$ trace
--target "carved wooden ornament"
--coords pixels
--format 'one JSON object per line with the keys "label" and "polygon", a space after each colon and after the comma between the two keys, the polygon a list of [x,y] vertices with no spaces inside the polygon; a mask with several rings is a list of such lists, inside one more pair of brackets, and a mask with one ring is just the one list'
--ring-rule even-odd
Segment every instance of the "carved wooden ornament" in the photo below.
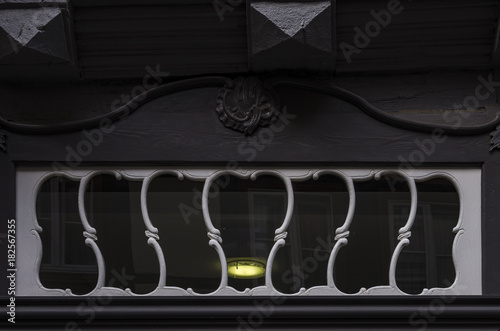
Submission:
{"label": "carved wooden ornament", "polygon": [[216,110],[220,119],[225,126],[245,133],[245,135],[251,135],[257,127],[270,125],[276,119],[279,112],[279,103],[271,91],[265,90],[258,78],[254,77],[239,77],[230,84],[222,88],[218,96]]}

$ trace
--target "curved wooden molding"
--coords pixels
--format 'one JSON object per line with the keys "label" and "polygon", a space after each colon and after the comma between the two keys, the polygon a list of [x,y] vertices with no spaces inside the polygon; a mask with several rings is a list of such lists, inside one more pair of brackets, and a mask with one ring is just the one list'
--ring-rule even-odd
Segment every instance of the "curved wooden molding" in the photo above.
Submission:
{"label": "curved wooden molding", "polygon": [[[106,114],[94,118],[53,125],[44,125],[22,124],[7,121],[0,116],[0,125],[7,131],[29,135],[34,134],[46,134],[70,132],[96,127],[104,120],[118,121],[124,114],[128,115],[136,111],[143,105],[157,98],[177,92],[206,87],[221,87],[221,89],[231,89],[236,83],[228,77],[208,76],[206,77],[194,78],[166,84],[149,90],[137,96],[121,107]],[[326,83],[288,77],[275,77],[262,82],[264,89],[271,91],[280,86],[296,87],[336,97],[354,105],[371,117],[392,126],[409,130],[423,132],[431,132],[437,129],[442,130],[445,134],[456,135],[476,135],[491,132],[500,122],[498,114],[492,121],[479,125],[454,127],[449,125],[435,125],[403,119],[389,114],[375,107],[361,97],[340,87],[332,86]],[[5,140],[0,137],[0,147],[5,144]]]}
{"label": "curved wooden molding", "polygon": [[449,125],[436,125],[413,121],[390,115],[374,106],[360,96],[339,87],[304,80],[278,77],[272,78],[265,82],[265,86],[269,88],[280,86],[298,87],[333,96],[346,101],[356,106],[367,114],[373,118],[390,125],[400,128],[415,131],[431,133],[435,130],[442,130],[443,133],[451,135],[474,135],[488,133],[500,124],[500,116],[497,114],[494,119],[486,123],[478,125],[456,127]]}

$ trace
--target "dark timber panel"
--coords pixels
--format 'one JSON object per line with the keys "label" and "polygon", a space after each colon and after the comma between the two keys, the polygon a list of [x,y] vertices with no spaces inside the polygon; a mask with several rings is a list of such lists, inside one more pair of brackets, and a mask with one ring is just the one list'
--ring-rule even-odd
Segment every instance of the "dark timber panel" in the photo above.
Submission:
{"label": "dark timber panel", "polygon": [[[337,35],[339,43],[336,68],[338,72],[398,71],[456,68],[477,68],[491,66],[491,44],[495,37],[495,30],[498,14],[498,2],[494,0],[479,1],[453,0],[434,1],[430,0],[412,1],[403,0],[398,1],[375,0],[362,2],[346,0],[337,0]],[[370,22],[377,22],[371,11],[378,13],[388,9],[389,3],[398,4],[396,8],[402,8],[400,12],[385,20],[391,22],[374,33],[377,26]],[[349,53],[347,46],[341,47],[342,43],[359,48],[358,53]],[[365,35],[364,40],[355,29],[357,26]],[[366,35],[366,25],[371,25],[371,31]]]}
{"label": "dark timber panel", "polygon": [[[89,128],[86,133],[82,130],[61,134],[31,135],[9,134],[8,154],[15,161],[66,161],[67,155],[72,163],[83,162],[125,162],[129,161],[186,163],[191,162],[226,162],[230,160],[241,162],[338,162],[347,163],[370,162],[389,162],[406,166],[417,166],[424,162],[455,163],[474,162],[479,163],[493,156],[489,152],[489,132],[477,135],[462,136],[454,134],[434,136],[429,133],[418,132],[392,126],[370,116],[356,106],[336,97],[298,87],[278,86],[277,90],[287,114],[294,115],[284,120],[279,119],[272,128],[261,128],[251,138],[225,127],[220,122],[215,111],[218,87],[197,88],[159,97],[139,107],[134,113],[102,130],[102,137]],[[450,117],[450,124],[455,123],[455,118]]]}
{"label": "dark timber panel", "polygon": [[[61,330],[64,326],[68,330],[201,330],[326,330],[454,330],[480,330],[497,331],[500,324],[500,302],[499,298],[461,297],[348,297],[327,298],[315,297],[309,298],[277,297],[273,299],[260,297],[247,298],[141,298],[98,298],[91,301],[83,298],[19,298],[17,326],[25,330]],[[0,325],[7,324],[4,318]]]}
{"label": "dark timber panel", "polygon": [[175,4],[163,1],[153,5],[128,5],[113,6],[119,3],[102,6],[101,2],[95,6],[75,7],[75,33],[79,54],[79,61],[84,77],[88,79],[102,78],[145,77],[145,67],[160,65],[162,69],[176,76],[196,75],[216,72],[223,73],[248,71],[247,58],[246,17],[245,6],[227,6],[230,10],[224,10],[224,15],[219,17],[212,1],[179,1]]}
{"label": "dark timber panel", "polygon": [[15,171],[14,164],[10,162],[4,153],[0,151],[0,266],[1,270],[0,275],[0,297],[4,297],[7,296],[8,288],[8,280],[5,273],[8,268],[8,262],[7,258],[8,248],[8,238],[7,234],[8,230],[8,220],[15,219],[16,213],[16,200],[15,196],[16,192],[15,179]]}
{"label": "dark timber panel", "polygon": [[500,163],[496,162],[488,162],[483,165],[483,187],[482,191],[483,197],[482,249],[483,267],[483,294],[490,295],[500,296],[500,175]]}

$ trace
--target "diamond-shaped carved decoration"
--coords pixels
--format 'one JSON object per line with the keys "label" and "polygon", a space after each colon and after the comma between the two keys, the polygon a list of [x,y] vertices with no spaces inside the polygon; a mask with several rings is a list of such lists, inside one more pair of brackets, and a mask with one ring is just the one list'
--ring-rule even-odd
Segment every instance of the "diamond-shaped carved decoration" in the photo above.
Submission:
{"label": "diamond-shaped carved decoration", "polygon": [[250,42],[250,62],[253,70],[294,69],[304,68],[311,70],[330,71],[334,70],[335,56],[335,45],[333,29],[333,13],[334,9],[331,1],[304,1],[252,1],[249,6]]}
{"label": "diamond-shaped carved decoration", "polygon": [[70,53],[68,49],[67,34],[62,9],[55,7],[39,7],[41,8],[21,9],[8,9],[0,10],[0,64],[51,64],[66,63],[70,62]]}

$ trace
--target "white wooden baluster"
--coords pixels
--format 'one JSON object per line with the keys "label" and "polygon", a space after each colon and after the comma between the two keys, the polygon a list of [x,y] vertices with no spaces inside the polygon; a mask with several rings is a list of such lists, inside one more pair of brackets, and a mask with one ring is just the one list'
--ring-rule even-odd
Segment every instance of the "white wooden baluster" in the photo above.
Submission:
{"label": "white wooden baluster", "polygon": [[40,280],[40,268],[43,255],[43,244],[41,240],[40,234],[43,230],[39,224],[36,212],[37,208],[36,204],[37,202],[37,198],[43,184],[47,181],[54,177],[65,178],[75,181],[79,181],[80,177],[69,174],[62,172],[52,172],[42,176],[37,182],[34,189],[32,203],[33,201],[34,221],[34,228],[30,231],[32,235],[36,237],[37,241],[37,252],[35,260],[34,269],[35,280],[39,287],[40,288],[49,293],[62,293],[71,295],[72,294],[70,289],[63,290],[61,289],[51,289],[45,288],[42,284]]}
{"label": "white wooden baluster", "polygon": [[[396,266],[402,249],[410,242],[411,229],[415,218],[418,201],[415,181],[419,182],[436,178],[446,178],[453,183],[460,199],[460,210],[458,222],[452,231],[456,234],[453,244],[453,260],[456,272],[455,282],[446,288],[424,289],[421,294],[443,295],[448,294],[481,294],[481,283],[480,260],[474,257],[480,256],[480,227],[477,222],[480,206],[476,201],[481,192],[479,184],[481,173],[475,169],[438,171],[418,170],[411,177],[401,170],[382,170],[365,175],[357,170],[346,169],[338,170],[328,169],[312,171],[303,169],[261,170],[224,170],[208,169],[183,171],[171,170],[138,170],[131,169],[126,171],[102,170],[86,170],[63,172],[37,172],[26,180],[20,179],[20,188],[27,187],[32,196],[31,208],[19,208],[19,218],[33,217],[32,223],[27,226],[19,225],[20,236],[29,234],[35,239],[30,242],[30,251],[36,251],[31,261],[20,260],[19,267],[24,275],[32,274],[31,278],[26,276],[19,279],[21,285],[19,291],[21,295],[74,295],[70,289],[47,289],[40,283],[39,274],[42,256],[42,244],[39,233],[43,230],[38,223],[36,212],[36,202],[38,193],[43,183],[51,177],[60,176],[76,181],[80,180],[78,194],[78,209],[84,232],[85,243],[92,249],[96,257],[98,272],[98,278],[95,288],[88,295],[137,295],[129,291],[105,286],[105,261],[97,243],[96,229],[89,224],[84,206],[86,187],[92,178],[100,174],[114,175],[117,179],[126,178],[142,182],[141,195],[141,210],[146,228],[147,242],[155,249],[160,266],[160,277],[157,289],[145,295],[194,295],[198,296],[225,295],[284,295],[273,288],[271,276],[272,265],[278,250],[285,244],[286,232],[292,216],[294,202],[292,181],[309,180],[312,176],[316,181],[321,175],[330,174],[341,177],[347,186],[350,199],[348,212],[343,225],[336,229],[335,244],[330,254],[327,275],[327,286],[318,286],[289,295],[345,295],[335,285],[333,274],[336,257],[341,247],[346,246],[355,207],[355,192],[353,182],[366,180],[372,178],[379,179],[384,175],[394,174],[403,177],[409,187],[411,198],[411,204],[409,216],[405,225],[399,229],[398,243],[392,255],[389,271],[389,286],[376,286],[367,290],[362,289],[356,294],[395,295],[406,294],[397,287],[396,278]],[[231,175],[244,179],[255,179],[263,173],[279,177],[285,184],[288,201],[287,210],[282,224],[275,232],[275,242],[268,257],[266,269],[266,285],[241,292],[227,286],[228,280],[226,258],[221,244],[222,238],[218,229],[213,226],[208,209],[208,198],[211,185],[222,175]],[[221,283],[215,292],[204,294],[195,293],[192,289],[185,290],[180,288],[165,286],[166,272],[165,260],[160,246],[158,229],[151,222],[147,208],[147,193],[149,185],[153,179],[162,174],[175,174],[179,179],[186,178],[197,181],[205,181],[202,196],[202,210],[210,246],[216,250],[221,263]],[[462,190],[461,185],[467,186],[468,190]],[[464,203],[471,207],[464,209]]]}
{"label": "white wooden baluster", "polygon": [[248,176],[232,170],[225,170],[223,171],[218,171],[206,178],[202,194],[202,211],[205,224],[208,231],[207,235],[209,238],[209,245],[215,249],[218,254],[221,265],[221,281],[219,287],[215,292],[219,292],[227,288],[228,280],[227,260],[221,245],[222,241],[219,230],[215,228],[210,217],[208,202],[210,188],[213,182],[219,177],[223,175],[233,175],[242,178],[247,178]]}
{"label": "white wooden baluster", "polygon": [[452,230],[455,235],[452,248],[452,258],[456,274],[454,281],[446,288],[440,288],[424,289],[421,294],[444,295],[451,291],[449,290],[457,292],[456,288],[462,274],[462,270],[470,267],[465,263],[467,259],[459,259],[458,257],[460,254],[457,249],[459,240],[465,231],[463,228],[464,211],[463,204],[463,191],[457,179],[449,174],[442,172],[434,172],[423,176],[416,177],[414,181],[421,182],[437,178],[443,178],[449,180],[453,185],[457,193],[459,200],[459,215],[456,226]]}
{"label": "white wooden baluster", "polygon": [[159,279],[157,289],[165,288],[167,274],[165,258],[159,242],[160,238],[158,229],[154,227],[150,219],[147,204],[147,196],[150,183],[156,178],[162,175],[176,175],[179,180],[183,180],[184,176],[181,172],[174,170],[160,170],[154,172],[145,178],[142,183],[140,200],[141,198],[141,209],[143,220],[147,230],[145,232],[148,245],[152,246],[157,254],[160,270]]}
{"label": "white wooden baluster", "polygon": [[330,254],[327,269],[327,285],[335,290],[340,292],[335,283],[334,278],[334,267],[336,258],[340,249],[348,243],[349,230],[354,214],[356,202],[356,197],[355,190],[352,178],[349,177],[342,172],[333,170],[325,170],[316,172],[313,177],[316,181],[321,175],[328,174],[332,174],[341,178],[346,185],[349,197],[349,203],[348,210],[344,224],[335,230],[335,244]]}
{"label": "white wooden baluster", "polygon": [[[284,245],[287,234],[287,229],[291,219],[293,211],[293,190],[291,180],[280,172],[273,170],[261,170],[243,173],[233,170],[225,170],[221,171],[217,171],[206,179],[203,191],[202,200],[203,215],[208,232],[207,234],[210,239],[210,245],[217,250],[221,262],[222,276],[220,288],[215,292],[230,294],[244,293],[257,294],[266,294],[279,293],[274,288],[272,282],[272,264],[278,249]],[[227,287],[228,278],[227,269],[227,261],[221,245],[222,241],[219,230],[214,227],[209,214],[208,201],[209,191],[212,184],[216,179],[224,175],[231,175],[239,178],[246,179],[256,180],[258,176],[265,174],[272,175],[279,178],[284,182],[288,196],[287,201],[287,211],[283,223],[279,228],[275,230],[275,243],[271,250],[270,254],[267,260],[265,280],[266,285],[255,288],[251,290],[247,288],[243,293]],[[228,289],[225,291],[221,290]]]}
{"label": "white wooden baluster", "polygon": [[307,290],[307,293],[311,295],[357,295],[365,292],[366,288],[362,288],[356,294],[348,294],[343,292],[336,286],[334,278],[334,269],[336,259],[341,248],[348,244],[349,228],[352,222],[355,210],[356,202],[356,194],[354,184],[354,180],[363,181],[368,180],[373,177],[374,172],[370,171],[367,175],[351,177],[341,171],[328,169],[329,170],[318,170],[313,175],[313,180],[318,180],[320,176],[328,174],[335,175],[341,178],[344,182],[348,191],[349,199],[348,211],[344,222],[342,226],[336,229],[335,234],[335,244],[330,253],[327,269],[327,286],[316,286]]}
{"label": "white wooden baluster", "polygon": [[411,201],[409,216],[405,225],[399,229],[399,233],[398,238],[399,242],[394,251],[391,259],[389,271],[389,286],[380,286],[372,287],[366,291],[370,294],[401,294],[405,293],[398,288],[396,280],[396,269],[399,256],[403,248],[410,243],[411,229],[413,225],[417,209],[418,201],[418,196],[416,186],[414,179],[407,175],[405,172],[397,170],[381,170],[375,174],[375,179],[378,180],[384,175],[394,174],[403,177],[407,183],[410,191]]}
{"label": "white wooden baluster", "polygon": [[121,289],[112,287],[105,287],[105,263],[104,258],[97,244],[97,236],[96,229],[89,224],[86,214],[84,205],[86,188],[91,179],[95,176],[105,174],[114,175],[117,180],[122,180],[122,175],[119,171],[111,170],[99,170],[97,171],[92,171],[81,179],[78,194],[78,205],[80,217],[84,230],[85,243],[93,249],[96,257],[98,268],[98,280],[95,289],[88,295],[93,295],[97,293],[109,295],[125,295],[130,293]]}
{"label": "white wooden baluster", "polygon": [[[285,245],[285,239],[287,235],[287,230],[292,218],[294,206],[294,195],[292,183],[289,177],[285,176],[281,172],[273,170],[259,170],[252,173],[250,178],[255,181],[258,176],[266,174],[275,176],[281,179],[285,185],[287,196],[287,208],[285,216],[281,226],[275,230],[275,237],[274,239],[275,243],[272,248],[268,257],[267,261],[265,277],[265,287],[273,293],[280,293],[273,287],[272,276],[272,268],[278,249]],[[299,292],[303,292],[306,290],[302,288]]]}

